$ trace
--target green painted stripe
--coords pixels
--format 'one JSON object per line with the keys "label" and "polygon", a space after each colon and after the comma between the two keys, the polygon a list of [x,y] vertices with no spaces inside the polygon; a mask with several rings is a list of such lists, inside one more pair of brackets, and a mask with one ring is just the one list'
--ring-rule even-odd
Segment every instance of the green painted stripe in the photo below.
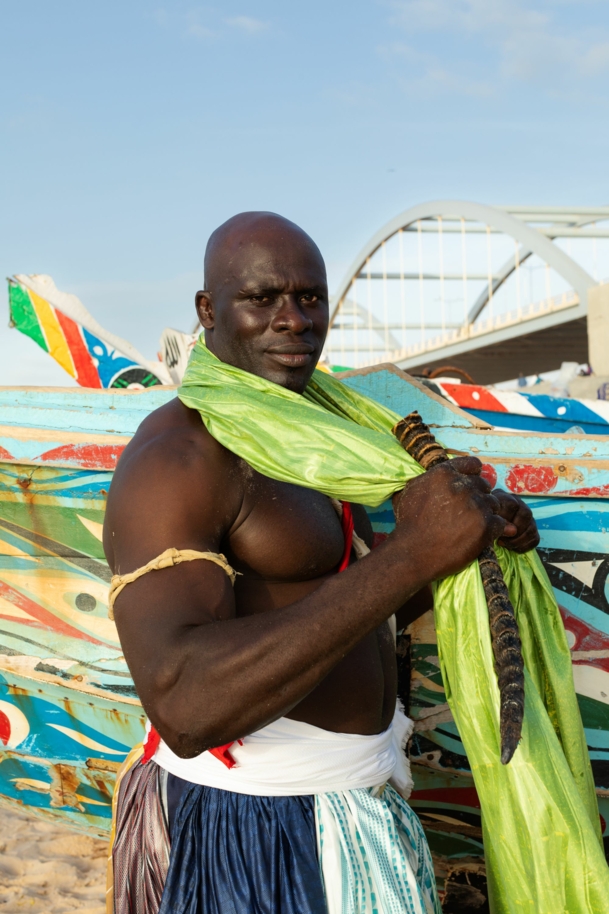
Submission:
{"label": "green painted stripe", "polygon": [[33,339],[45,352],[49,351],[37,316],[28,294],[21,286],[9,281],[9,299],[10,317],[15,327],[21,332]]}
{"label": "green painted stripe", "polygon": [[[578,694],[577,698],[579,705],[583,724],[587,731],[594,730],[609,731],[609,705],[600,702],[586,696]],[[592,734],[587,732],[587,736],[590,741]],[[590,744],[595,745],[592,741]]]}

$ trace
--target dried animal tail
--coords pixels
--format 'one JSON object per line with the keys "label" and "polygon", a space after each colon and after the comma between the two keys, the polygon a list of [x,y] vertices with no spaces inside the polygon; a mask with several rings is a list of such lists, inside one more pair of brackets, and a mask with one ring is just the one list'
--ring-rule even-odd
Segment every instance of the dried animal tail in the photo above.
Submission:
{"label": "dried animal tail", "polygon": [[[524,711],[524,665],[518,627],[513,608],[494,549],[489,546],[484,549],[479,558],[480,571],[488,608],[491,639],[500,694],[500,714],[501,760],[503,764],[509,763],[520,741]],[[427,470],[449,459],[445,451],[415,410],[395,425],[393,432],[402,446],[423,468]]]}

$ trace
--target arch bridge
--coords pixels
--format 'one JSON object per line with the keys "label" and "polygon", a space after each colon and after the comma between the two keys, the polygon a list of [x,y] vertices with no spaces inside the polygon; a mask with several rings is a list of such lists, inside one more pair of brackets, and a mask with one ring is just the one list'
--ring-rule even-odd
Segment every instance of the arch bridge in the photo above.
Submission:
{"label": "arch bridge", "polygon": [[390,361],[413,373],[450,364],[468,372],[477,383],[491,383],[559,368],[562,361],[588,362],[587,314],[589,289],[609,276],[609,207],[569,207],[489,206],[471,202],[446,200],[419,204],[398,215],[377,232],[359,253],[342,280],[331,303],[331,325],[325,352],[333,366],[358,367]]}

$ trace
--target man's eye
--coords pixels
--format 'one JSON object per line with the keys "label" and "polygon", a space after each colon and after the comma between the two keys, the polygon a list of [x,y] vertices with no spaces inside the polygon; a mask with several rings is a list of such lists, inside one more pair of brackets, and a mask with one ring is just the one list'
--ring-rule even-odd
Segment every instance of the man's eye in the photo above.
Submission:
{"label": "man's eye", "polygon": [[319,298],[316,294],[312,293],[307,293],[300,296],[300,300],[304,303],[313,303],[318,302]]}
{"label": "man's eye", "polygon": [[270,300],[268,296],[262,295],[254,295],[250,297],[250,300],[256,303],[265,303],[269,301]]}

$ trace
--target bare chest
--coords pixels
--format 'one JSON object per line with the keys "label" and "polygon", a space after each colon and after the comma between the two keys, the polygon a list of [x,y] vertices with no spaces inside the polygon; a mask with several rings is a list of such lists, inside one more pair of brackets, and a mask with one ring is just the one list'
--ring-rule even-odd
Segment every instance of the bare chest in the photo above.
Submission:
{"label": "bare chest", "polygon": [[[336,572],[344,553],[345,544],[340,520],[329,499],[315,491],[270,480],[253,473],[249,478],[241,515],[223,547],[231,563],[241,573],[235,585],[236,610],[238,616],[257,614],[288,606],[315,591],[328,577]],[[378,630],[369,634],[336,665],[320,684],[287,715],[325,729],[357,733],[378,733],[389,725],[395,705],[395,657],[392,638],[387,625],[383,624]]]}
{"label": "bare chest", "polygon": [[313,581],[332,573],[340,562],[344,549],[344,539],[340,521],[335,510],[327,497],[315,491],[269,479],[251,471],[248,475],[241,514],[235,527],[229,535],[225,548],[235,568],[251,581],[256,580],[284,584]]}

